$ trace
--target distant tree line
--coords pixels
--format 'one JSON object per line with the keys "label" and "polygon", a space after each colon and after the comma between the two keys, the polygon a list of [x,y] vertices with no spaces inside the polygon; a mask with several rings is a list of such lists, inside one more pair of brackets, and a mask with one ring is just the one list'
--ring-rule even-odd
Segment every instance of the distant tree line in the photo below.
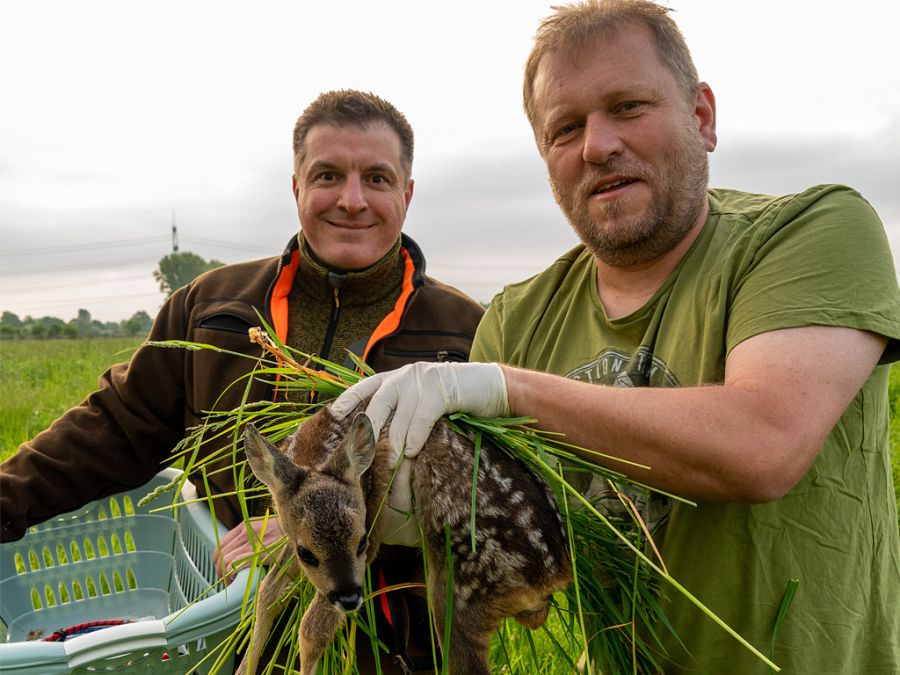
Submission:
{"label": "distant tree line", "polygon": [[[148,335],[153,319],[144,311],[138,311],[128,319],[118,322],[103,322],[92,319],[88,310],[79,308],[77,318],[68,321],[48,316],[34,318],[30,316],[21,319],[14,313],[4,310],[0,319],[0,339],[26,339],[128,337],[142,337]],[[161,290],[168,297],[177,289],[189,283],[200,274],[223,265],[220,261],[213,259],[207,260],[191,252],[174,252],[161,258],[153,275]]]}
{"label": "distant tree line", "polygon": [[127,319],[117,322],[103,322],[91,318],[89,310],[79,308],[77,318],[65,321],[56,317],[46,316],[38,318],[27,316],[21,319],[14,312],[4,311],[0,317],[0,339],[43,339],[64,338],[68,339],[116,337],[143,337],[148,334],[152,324],[152,318],[143,310],[137,312]]}

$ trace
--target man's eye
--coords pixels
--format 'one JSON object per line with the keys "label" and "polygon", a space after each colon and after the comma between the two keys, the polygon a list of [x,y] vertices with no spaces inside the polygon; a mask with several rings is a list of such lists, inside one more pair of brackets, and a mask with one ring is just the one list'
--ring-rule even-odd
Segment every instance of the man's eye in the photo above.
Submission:
{"label": "man's eye", "polygon": [[626,113],[635,111],[639,109],[643,104],[639,101],[627,101],[622,103],[617,106],[617,111]]}
{"label": "man's eye", "polygon": [[371,176],[370,181],[375,184],[386,184],[390,181],[385,176],[378,174]]}
{"label": "man's eye", "polygon": [[319,562],[315,555],[311,551],[301,546],[297,546],[297,554],[300,560],[306,564],[312,567],[318,567]]}
{"label": "man's eye", "polygon": [[357,556],[361,556],[366,552],[368,545],[367,537],[363,537],[360,542],[357,549]]}
{"label": "man's eye", "polygon": [[322,172],[316,176],[316,180],[326,182],[332,181],[336,179],[336,175],[332,172],[326,172]]}
{"label": "man's eye", "polygon": [[574,123],[570,123],[572,124],[567,124],[557,129],[554,135],[554,138],[559,138],[567,135],[573,133],[577,129],[579,125]]}

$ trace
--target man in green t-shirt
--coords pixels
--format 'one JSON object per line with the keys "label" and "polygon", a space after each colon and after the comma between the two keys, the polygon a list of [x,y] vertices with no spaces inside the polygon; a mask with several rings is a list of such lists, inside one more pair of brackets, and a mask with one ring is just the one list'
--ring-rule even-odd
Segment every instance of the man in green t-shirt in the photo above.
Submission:
{"label": "man in green t-shirt", "polygon": [[[900,290],[883,227],[874,211],[854,190],[832,184],[779,198],[708,188],[708,154],[717,146],[715,98],[708,84],[700,82],[684,39],[665,8],[644,0],[599,0],[559,8],[540,27],[525,73],[525,107],[557,201],[583,242],[534,278],[508,287],[496,297],[479,327],[471,358],[486,363],[450,365],[417,364],[373,377],[350,390],[334,404],[339,415],[375,392],[367,410],[377,431],[394,411],[389,434],[397,456],[415,457],[436,419],[451,411],[535,417],[542,428],[563,432],[572,444],[639,462],[652,468],[626,470],[634,479],[695,500],[698,506],[662,504],[653,509],[656,540],[670,573],[748,640],[767,653],[779,607],[792,578],[799,587],[778,634],[773,659],[788,673],[900,673],[900,546],[888,446],[888,365],[900,356]],[[664,607],[681,642],[666,636],[666,672],[764,674],[768,667],[678,596]]]}

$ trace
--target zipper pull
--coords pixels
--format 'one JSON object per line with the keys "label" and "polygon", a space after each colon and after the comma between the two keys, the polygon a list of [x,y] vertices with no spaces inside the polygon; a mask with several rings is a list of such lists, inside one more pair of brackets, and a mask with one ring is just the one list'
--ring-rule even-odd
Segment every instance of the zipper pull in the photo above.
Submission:
{"label": "zipper pull", "polygon": [[330,287],[332,288],[335,306],[335,311],[340,308],[340,291],[347,280],[347,275],[336,272],[330,271],[328,273],[328,282]]}

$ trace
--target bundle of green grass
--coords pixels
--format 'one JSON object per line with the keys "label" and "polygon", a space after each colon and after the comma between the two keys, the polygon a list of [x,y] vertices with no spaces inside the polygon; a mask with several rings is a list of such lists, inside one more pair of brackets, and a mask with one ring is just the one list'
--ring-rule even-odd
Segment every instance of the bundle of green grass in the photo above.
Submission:
{"label": "bundle of green grass", "polygon": [[[592,453],[566,443],[562,437],[537,430],[532,419],[487,419],[459,413],[448,416],[455,431],[472,439],[477,449],[487,439],[542,477],[552,489],[566,527],[574,577],[568,588],[552,597],[550,616],[542,628],[532,632],[508,618],[492,638],[490,656],[492,672],[557,674],[586,673],[654,673],[662,671],[661,631],[673,631],[664,613],[665,594],[680,593],[775,671],[779,668],[736,633],[668,574],[635,501],[646,504],[661,499],[681,499],[634,482],[624,475],[583,459]],[[258,510],[252,502],[269,497],[266,488],[255,479],[244,458],[240,429],[250,421],[274,444],[288,437],[320,407],[372,371],[358,359],[354,369],[290,349],[262,329],[252,329],[250,338],[262,348],[251,375],[231,386],[245,387],[245,396],[253,379],[278,383],[278,401],[245,403],[233,411],[211,413],[173,450],[174,458],[195,481],[204,482],[215,472],[232,471],[238,488],[236,495],[248,524]],[[368,579],[362,610],[351,615],[323,658],[320,673],[356,674],[355,647],[360,630],[367,635],[387,663],[387,648],[375,635],[375,600],[377,592]],[[262,673],[284,672],[275,662],[295,664],[299,661],[297,636],[301,618],[315,591],[304,578],[297,578],[289,592],[294,602],[287,602],[275,651],[281,657],[266,665]],[[211,672],[217,672],[228,654],[247,646],[254,622],[253,598],[248,596],[242,620],[232,634],[212,654]],[[244,562],[254,571],[277,558],[288,540],[258,550]],[[151,343],[157,347],[225,351],[212,345],[175,341]],[[316,392],[315,403],[293,403],[292,392]],[[204,445],[221,448],[212,453],[199,452]],[[581,492],[588,483],[592,486],[589,499]],[[433,644],[435,663],[442,663]]]}

